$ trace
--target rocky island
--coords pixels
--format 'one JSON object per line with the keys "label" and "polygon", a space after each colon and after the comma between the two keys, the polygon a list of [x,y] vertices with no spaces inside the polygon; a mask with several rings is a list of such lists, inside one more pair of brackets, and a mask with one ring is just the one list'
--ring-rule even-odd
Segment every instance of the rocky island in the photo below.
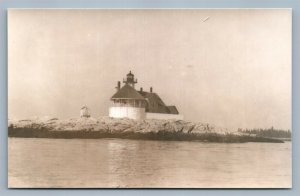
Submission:
{"label": "rocky island", "polygon": [[140,139],[155,140],[197,141],[206,142],[225,142],[229,143],[246,142],[262,142],[283,143],[283,140],[261,137],[251,134],[231,131],[223,128],[214,126],[207,123],[197,123],[180,120],[159,120],[155,119],[135,120],[126,118],[118,119],[107,117],[100,117],[98,118],[75,118],[63,120],[56,118],[36,118],[20,120],[15,120],[9,119],[8,124],[8,136],[11,137],[36,138],[83,138],[87,139],[108,138]]}

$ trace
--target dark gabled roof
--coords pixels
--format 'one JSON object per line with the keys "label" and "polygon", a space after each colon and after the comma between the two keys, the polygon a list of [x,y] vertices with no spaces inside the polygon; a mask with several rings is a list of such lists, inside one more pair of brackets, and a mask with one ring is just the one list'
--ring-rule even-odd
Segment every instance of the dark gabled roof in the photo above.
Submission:
{"label": "dark gabled roof", "polygon": [[138,93],[134,88],[127,84],[126,84],[112,96],[111,99],[132,99],[141,100],[145,100],[143,96]]}
{"label": "dark gabled roof", "polygon": [[138,91],[138,93],[139,93],[145,98],[147,98],[154,101],[159,105],[161,106],[165,106],[165,104],[162,100],[156,93],[152,93],[144,91]]}
{"label": "dark gabled roof", "polygon": [[169,110],[170,114],[179,114],[178,110],[177,110],[176,106],[167,106],[168,110]]}
{"label": "dark gabled roof", "polygon": [[162,100],[156,93],[143,91],[138,91],[147,101],[147,103],[146,112],[157,113],[169,113],[169,111],[165,104]]}

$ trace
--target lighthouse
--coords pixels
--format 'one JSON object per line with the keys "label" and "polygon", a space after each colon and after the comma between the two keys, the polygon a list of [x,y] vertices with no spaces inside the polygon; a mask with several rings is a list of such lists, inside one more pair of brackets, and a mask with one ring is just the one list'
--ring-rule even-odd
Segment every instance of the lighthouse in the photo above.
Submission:
{"label": "lighthouse", "polygon": [[128,118],[140,120],[145,118],[145,110],[146,102],[145,98],[136,91],[134,87],[138,80],[134,78],[134,73],[133,75],[130,70],[130,72],[126,75],[126,79],[123,79],[123,83],[126,84],[121,88],[119,80],[116,87],[117,91],[111,98],[113,102],[113,106],[109,108],[109,116],[112,117],[119,118],[123,118],[127,117]]}
{"label": "lighthouse", "polygon": [[138,92],[135,88],[136,83],[137,85],[137,80],[132,72],[130,71],[123,80],[124,85],[121,88],[121,82],[118,80],[116,89],[117,91],[111,98],[113,104],[109,109],[109,116],[115,118],[128,118],[137,120],[150,119],[179,119],[179,120],[183,119],[183,116],[179,114],[178,110],[177,110],[176,106],[167,106],[158,95],[158,94],[153,91],[153,87],[150,87],[149,92],[143,90],[142,86]]}

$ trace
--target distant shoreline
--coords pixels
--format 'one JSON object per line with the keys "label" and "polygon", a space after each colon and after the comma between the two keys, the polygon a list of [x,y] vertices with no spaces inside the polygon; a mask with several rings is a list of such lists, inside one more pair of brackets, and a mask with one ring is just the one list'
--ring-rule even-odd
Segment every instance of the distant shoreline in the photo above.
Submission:
{"label": "distant shoreline", "polygon": [[230,143],[260,142],[277,143],[284,143],[284,140],[269,138],[248,136],[243,136],[232,134],[227,134],[223,135],[215,133],[205,133],[201,134],[193,133],[174,133],[166,131],[160,131],[156,133],[152,132],[144,133],[131,132],[119,133],[114,133],[102,131],[65,131],[55,131],[39,129],[15,128],[8,128],[8,137],[29,138],[51,138],[72,139],[76,138],[89,139],[114,138],[129,139],[156,140],[175,141],[196,141],[207,142]]}
{"label": "distant shoreline", "polygon": [[235,132],[230,132],[225,129],[215,127],[206,123],[193,123],[180,120],[151,120],[137,121],[129,119],[115,119],[104,117],[96,119],[92,118],[81,119],[83,118],[76,119],[60,120],[55,118],[51,119],[41,120],[39,119],[31,120],[9,121],[8,133],[8,137],[29,138],[60,138],[69,139],[76,138],[91,139],[110,138],[133,139],[151,140],[170,141],[194,141],[207,142],[230,143],[260,142],[279,143],[284,143],[284,141],[280,139],[261,137]]}

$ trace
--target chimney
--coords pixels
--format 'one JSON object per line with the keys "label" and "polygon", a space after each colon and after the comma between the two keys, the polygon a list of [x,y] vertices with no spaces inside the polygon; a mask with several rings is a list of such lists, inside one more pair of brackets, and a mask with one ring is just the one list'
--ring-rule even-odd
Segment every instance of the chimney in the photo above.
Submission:
{"label": "chimney", "polygon": [[121,83],[122,82],[118,81],[116,89],[118,90],[116,91],[120,90],[121,84]]}
{"label": "chimney", "polygon": [[140,91],[141,92],[143,92],[143,88],[141,86]]}
{"label": "chimney", "polygon": [[150,93],[152,93],[153,92],[153,88],[151,86],[150,88]]}

